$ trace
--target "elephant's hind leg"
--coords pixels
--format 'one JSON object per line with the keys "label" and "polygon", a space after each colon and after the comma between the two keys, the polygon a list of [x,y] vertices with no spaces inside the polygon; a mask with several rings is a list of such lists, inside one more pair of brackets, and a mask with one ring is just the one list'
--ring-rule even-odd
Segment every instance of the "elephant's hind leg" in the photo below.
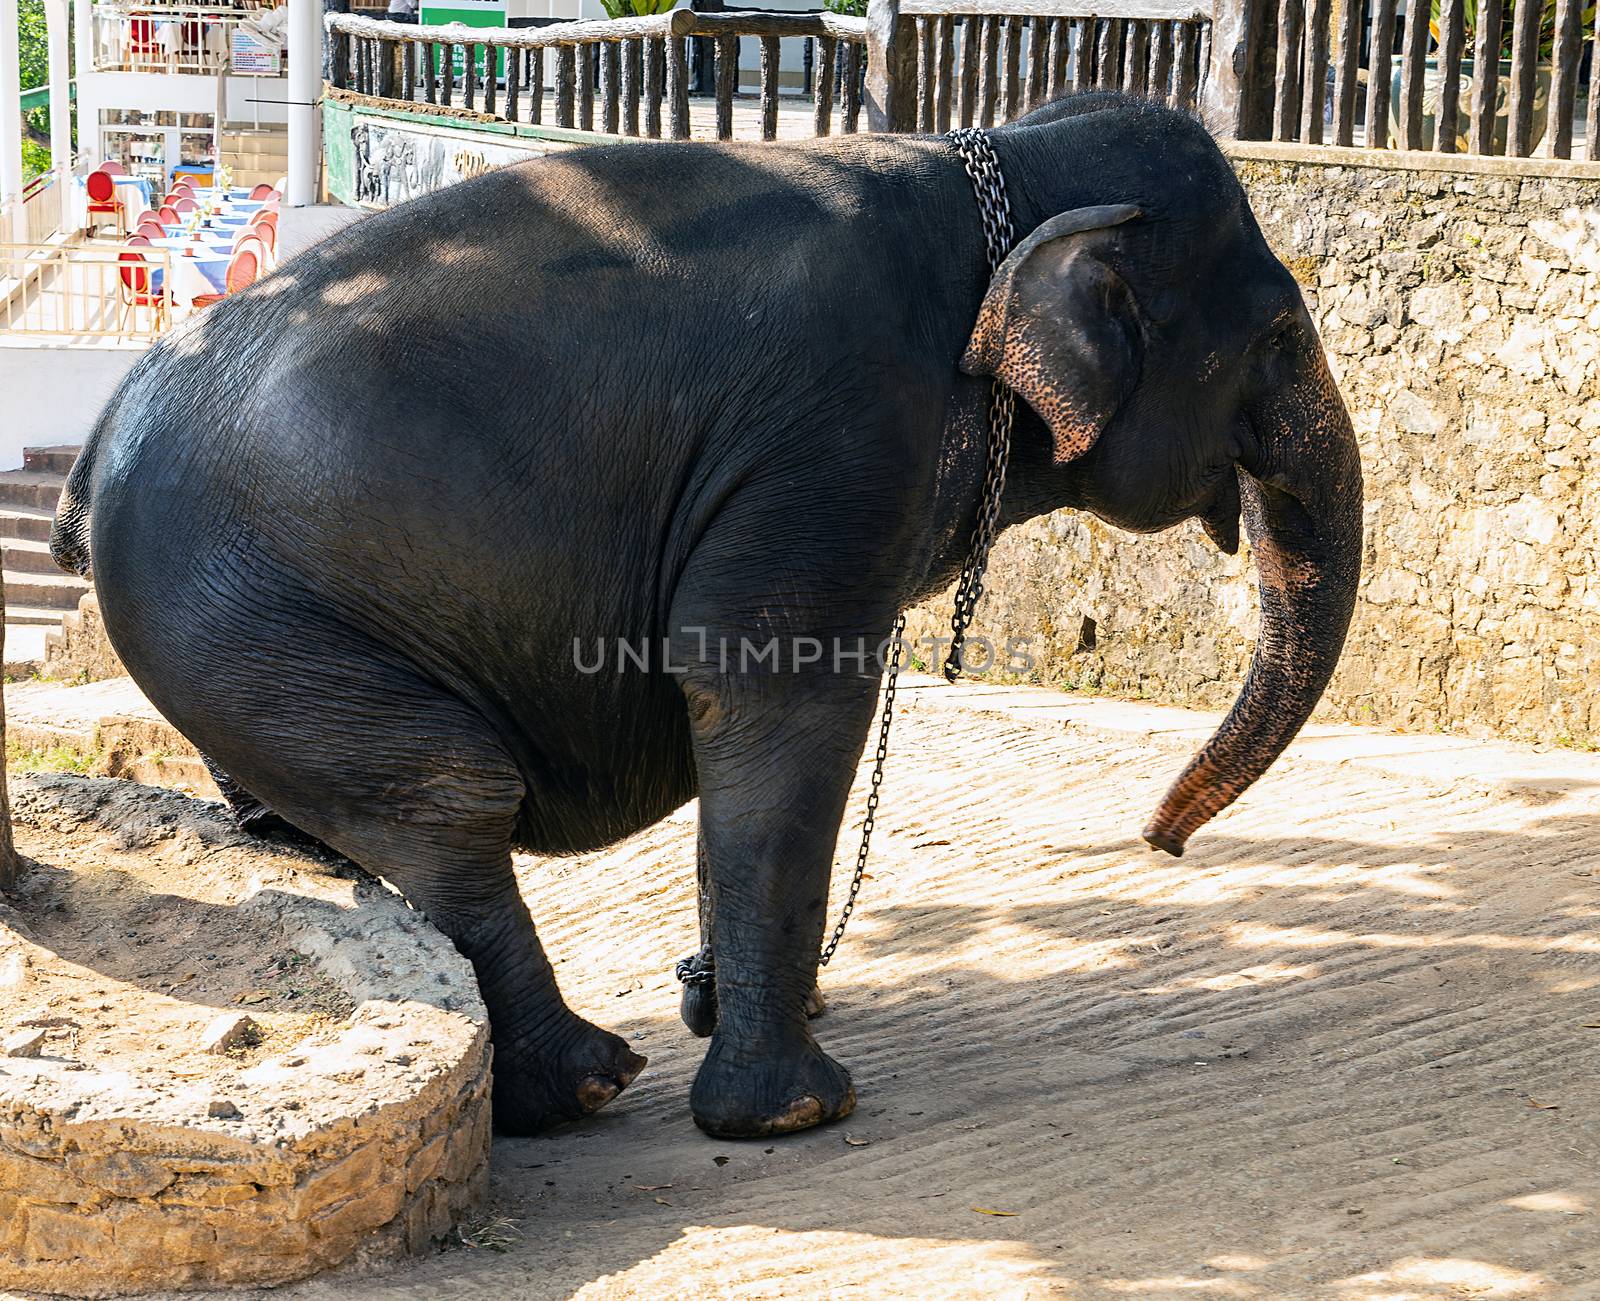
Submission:
{"label": "elephant's hind leg", "polygon": [[[326,666],[299,662],[210,693],[201,718],[183,720],[197,741],[249,792],[289,822],[394,885],[472,961],[489,1015],[494,1046],[494,1117],[502,1132],[525,1134],[592,1112],[618,1095],[646,1064],[622,1039],[591,1024],[566,1007],[513,875],[510,838],[527,790],[517,767],[475,710],[375,650],[371,662],[342,645]],[[228,701],[249,700],[244,714],[229,712]]]}

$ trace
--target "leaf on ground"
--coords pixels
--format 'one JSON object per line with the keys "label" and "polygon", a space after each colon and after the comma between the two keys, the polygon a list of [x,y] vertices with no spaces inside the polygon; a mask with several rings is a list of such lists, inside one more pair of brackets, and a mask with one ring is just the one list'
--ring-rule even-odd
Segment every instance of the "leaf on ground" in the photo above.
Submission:
{"label": "leaf on ground", "polygon": [[842,1137],[845,1144],[854,1147],[862,1147],[870,1145],[871,1139],[858,1138],[847,1134]]}
{"label": "leaf on ground", "polygon": [[241,1004],[256,1004],[266,1001],[272,997],[271,991],[263,989],[254,989],[241,992],[235,996],[234,1001]]}
{"label": "leaf on ground", "polygon": [[659,1197],[655,1197],[653,1202],[665,1206],[671,1206],[674,1204],[667,1199]]}
{"label": "leaf on ground", "polygon": [[646,1185],[634,1184],[633,1187],[640,1191],[651,1192],[656,1192],[671,1189],[674,1184],[668,1183],[659,1185]]}
{"label": "leaf on ground", "polygon": [[974,1212],[990,1216],[1001,1217],[1015,1217],[1021,1213],[1017,1212],[1001,1210],[979,1206],[970,1207]]}
{"label": "leaf on ground", "polygon": [[932,839],[915,844],[913,847],[918,849],[928,847],[947,846],[953,843],[948,839]]}
{"label": "leaf on ground", "polygon": [[1560,1104],[1542,1103],[1530,1097],[1527,1101],[1527,1105],[1531,1108],[1541,1110],[1548,1110],[1559,1109]]}
{"label": "leaf on ground", "polygon": [[1587,1023],[1582,1023],[1580,1028],[1593,1029],[1600,1029],[1600,1022],[1591,1022]]}

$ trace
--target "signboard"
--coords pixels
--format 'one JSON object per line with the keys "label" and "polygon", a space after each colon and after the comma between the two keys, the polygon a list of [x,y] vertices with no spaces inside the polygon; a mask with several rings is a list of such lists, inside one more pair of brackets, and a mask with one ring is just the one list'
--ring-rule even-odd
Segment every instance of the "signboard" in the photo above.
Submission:
{"label": "signboard", "polygon": [[[468,27],[483,27],[502,28],[507,25],[507,0],[439,0],[439,4],[422,0],[419,13],[420,25],[437,25],[458,24]],[[453,47],[453,77],[458,87],[463,80],[465,55],[463,47]],[[488,52],[480,47],[477,53],[476,77],[483,80]],[[504,51],[500,51],[496,72],[497,77],[504,76]],[[437,54],[436,58],[442,59],[442,54]]]}
{"label": "signboard", "polygon": [[267,44],[242,27],[235,27],[231,36],[230,70],[233,75],[277,77],[281,73],[282,55],[281,48],[274,44]]}
{"label": "signboard", "polygon": [[500,136],[417,122],[408,114],[391,115],[380,112],[354,111],[330,99],[323,104],[326,175],[330,192],[343,204],[373,208],[388,207],[495,169],[534,158],[566,146],[540,140]]}

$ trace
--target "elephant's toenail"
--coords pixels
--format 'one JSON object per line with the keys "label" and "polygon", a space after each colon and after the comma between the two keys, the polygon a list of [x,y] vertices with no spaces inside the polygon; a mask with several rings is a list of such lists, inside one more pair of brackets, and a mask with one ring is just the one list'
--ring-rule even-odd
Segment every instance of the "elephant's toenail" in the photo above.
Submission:
{"label": "elephant's toenail", "polygon": [[603,1106],[617,1096],[628,1081],[620,1083],[613,1079],[606,1077],[592,1075],[584,1078],[580,1083],[577,1090],[577,1100],[585,1113],[593,1112]]}
{"label": "elephant's toenail", "polygon": [[822,1122],[825,1113],[822,1102],[816,1097],[808,1095],[794,1100],[772,1122],[772,1132],[783,1133],[814,1126]]}

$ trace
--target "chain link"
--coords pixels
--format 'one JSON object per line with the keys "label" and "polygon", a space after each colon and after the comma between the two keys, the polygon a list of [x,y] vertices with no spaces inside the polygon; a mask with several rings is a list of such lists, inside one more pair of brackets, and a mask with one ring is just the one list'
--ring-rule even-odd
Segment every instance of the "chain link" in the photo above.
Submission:
{"label": "chain link", "polygon": [[[944,677],[953,682],[961,673],[960,660],[964,637],[982,593],[989,552],[999,528],[1000,507],[1005,485],[1016,399],[1011,388],[997,379],[990,390],[986,473],[969,551],[958,581],[952,618],[953,644],[944,667]],[[893,720],[893,710],[904,647],[905,615],[900,613],[894,625],[869,792],[853,875],[839,919],[817,962],[823,968],[831,961],[856,907],[865,874],[879,806]],[[960,153],[977,198],[985,236],[990,272],[994,273],[1009,252],[1015,235],[1003,175],[985,130],[960,127],[947,135]],[[675,975],[687,985],[712,981],[715,969],[708,955],[694,954],[678,962]]]}
{"label": "chain link", "polygon": [[[984,590],[983,582],[992,545],[999,531],[1000,509],[1005,486],[1015,408],[1015,393],[998,378],[991,386],[988,408],[989,421],[985,479],[970,546],[957,582],[952,619],[952,643],[942,671],[947,680],[953,682],[961,675],[965,636]],[[979,128],[960,128],[947,133],[961,155],[978,202],[991,274],[997,270],[1008,254],[1015,238],[1008,196],[999,163],[986,132]]]}

